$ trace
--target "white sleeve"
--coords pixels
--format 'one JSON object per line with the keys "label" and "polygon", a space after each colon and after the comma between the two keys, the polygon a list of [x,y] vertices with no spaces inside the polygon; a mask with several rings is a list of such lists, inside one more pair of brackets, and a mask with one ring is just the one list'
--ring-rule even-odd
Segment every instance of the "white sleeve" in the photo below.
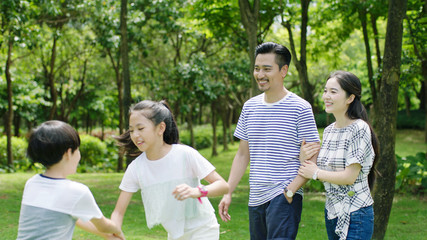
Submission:
{"label": "white sleeve", "polygon": [[215,167],[205,158],[196,150],[190,147],[189,148],[188,155],[188,159],[191,167],[194,173],[199,179],[203,179],[208,175],[215,170]]}
{"label": "white sleeve", "polygon": [[121,183],[119,187],[122,191],[131,192],[133,193],[138,191],[140,188],[138,181],[137,172],[136,174],[137,163],[136,158],[127,168],[122,179]]}
{"label": "white sleeve", "polygon": [[77,201],[72,211],[71,215],[78,218],[83,220],[84,221],[88,221],[92,219],[93,218],[101,218],[103,215],[95,200],[95,199],[92,194],[88,187],[87,187],[82,190],[82,194],[81,198]]}

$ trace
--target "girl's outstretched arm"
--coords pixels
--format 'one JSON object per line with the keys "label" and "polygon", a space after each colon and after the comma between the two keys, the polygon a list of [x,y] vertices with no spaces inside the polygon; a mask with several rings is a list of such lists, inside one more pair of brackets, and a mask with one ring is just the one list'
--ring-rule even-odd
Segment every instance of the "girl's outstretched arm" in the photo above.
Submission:
{"label": "girl's outstretched arm", "polygon": [[[228,184],[216,171],[213,171],[203,179],[210,183],[209,185],[205,186],[205,188],[208,192],[207,196],[209,197],[220,196],[225,194],[228,193],[229,189],[229,185]],[[195,189],[191,187],[186,184],[179,184],[175,189],[172,194],[174,195],[176,199],[180,200],[184,200],[188,198],[198,198],[202,195],[201,194],[200,190],[196,187]]]}
{"label": "girl's outstretched arm", "polygon": [[120,239],[124,240],[125,238],[122,231],[121,230],[116,224],[109,219],[108,219],[103,216],[100,219],[94,218],[89,221],[83,221],[80,219],[77,220],[76,225],[80,228],[86,231],[100,236],[104,238],[105,239],[113,240],[114,239]]}
{"label": "girl's outstretched arm", "polygon": [[132,192],[121,191],[117,202],[114,210],[111,216],[111,220],[117,224],[120,228],[122,225],[124,216],[126,212],[128,206],[133,194]]}
{"label": "girl's outstretched arm", "polygon": [[210,197],[221,196],[229,192],[229,187],[228,183],[215,171],[213,171],[203,179],[210,183],[209,185],[205,186],[205,187],[208,192],[207,196]]}

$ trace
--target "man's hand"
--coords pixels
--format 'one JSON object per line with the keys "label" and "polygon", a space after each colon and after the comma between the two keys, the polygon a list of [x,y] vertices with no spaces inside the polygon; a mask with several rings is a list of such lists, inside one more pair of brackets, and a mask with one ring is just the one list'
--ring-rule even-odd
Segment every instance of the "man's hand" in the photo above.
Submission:
{"label": "man's hand", "polygon": [[219,204],[218,208],[219,214],[222,220],[226,222],[232,219],[228,212],[229,207],[231,203],[231,194],[228,193],[224,195],[220,203]]}
{"label": "man's hand", "polygon": [[305,139],[304,138],[300,148],[300,154],[299,159],[302,164],[305,161],[310,159],[319,152],[320,148],[320,143],[318,142],[312,142],[306,143]]}
{"label": "man's hand", "polygon": [[293,198],[289,198],[284,191],[283,193],[289,204],[291,204],[293,200]]}

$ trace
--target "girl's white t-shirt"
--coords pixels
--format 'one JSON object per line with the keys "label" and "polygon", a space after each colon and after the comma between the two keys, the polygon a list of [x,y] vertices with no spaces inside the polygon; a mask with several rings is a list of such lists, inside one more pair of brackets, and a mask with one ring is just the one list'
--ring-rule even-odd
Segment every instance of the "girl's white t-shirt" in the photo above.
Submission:
{"label": "girl's white t-shirt", "polygon": [[124,175],[120,185],[120,189],[127,192],[134,192],[141,191],[148,227],[150,228],[161,223],[166,230],[173,239],[178,238],[187,231],[206,224],[212,224],[212,221],[216,221],[213,207],[206,197],[202,198],[202,204],[196,199],[191,198],[181,201],[176,200],[172,194],[176,186],[185,183],[192,187],[196,187],[200,185],[200,180],[215,170],[214,166],[207,160],[196,150],[188,146],[179,144],[173,144],[171,149],[168,154],[162,158],[154,161],[147,159],[146,154],[143,153],[134,160],[128,167]]}

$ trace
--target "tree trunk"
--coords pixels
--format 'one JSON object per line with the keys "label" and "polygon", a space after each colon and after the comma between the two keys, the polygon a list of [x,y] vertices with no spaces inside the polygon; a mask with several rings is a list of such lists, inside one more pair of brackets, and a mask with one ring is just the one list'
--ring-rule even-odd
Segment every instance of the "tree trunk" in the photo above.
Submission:
{"label": "tree trunk", "polygon": [[[120,48],[122,63],[122,79],[124,84],[123,103],[124,111],[128,111],[130,107],[132,99],[131,94],[131,88],[130,77],[129,66],[128,47],[127,24],[127,0],[121,0],[121,6],[120,23],[121,43]],[[124,121],[127,127],[129,123],[129,119],[125,116]]]}
{"label": "tree trunk", "polygon": [[[255,50],[257,46],[258,42],[257,41],[258,21],[260,5],[260,0],[254,0],[252,6],[251,5],[248,0],[239,0],[239,4],[242,23],[245,29],[247,34],[249,47],[250,69],[250,75],[253,76],[253,73],[255,61]],[[257,95],[260,93],[257,83],[253,77],[251,77],[251,88],[250,97]]]}
{"label": "tree trunk", "polygon": [[188,113],[187,114],[187,119],[188,129],[190,132],[190,137],[191,147],[196,148],[195,137],[194,137],[193,120],[193,108],[194,108],[192,104],[190,104],[190,108]]}
{"label": "tree trunk", "polygon": [[[120,73],[120,56],[118,57],[117,64],[112,55],[111,50],[112,49],[107,49],[107,53],[109,57],[113,67],[115,74],[117,88],[118,94],[119,119],[119,135],[123,134],[124,127],[123,127],[125,115],[124,113],[123,94],[123,82]],[[123,170],[123,165],[124,155],[122,151],[119,151],[119,153],[117,165],[117,172],[119,172]]]}
{"label": "tree trunk", "polygon": [[382,63],[380,47],[379,40],[379,35],[376,23],[378,17],[372,14],[371,15],[371,24],[374,36],[376,53],[377,63],[377,68],[380,69],[381,69],[381,65]]}
{"label": "tree trunk", "polygon": [[14,40],[14,36],[9,36],[8,43],[8,50],[6,64],[5,68],[5,72],[7,84],[7,88],[8,108],[6,125],[7,145],[7,164],[9,167],[13,167],[13,163],[12,142],[12,135],[13,111],[13,102],[12,79],[10,71],[10,68],[12,64],[12,52]]}
{"label": "tree trunk", "polygon": [[373,191],[375,214],[373,239],[384,239],[392,205],[394,195],[395,177],[397,166],[395,155],[395,140],[397,109],[397,102],[400,72],[402,44],[403,26],[403,21],[406,11],[407,0],[389,0],[389,6],[383,64],[384,67],[380,85],[378,91],[379,93],[375,107],[376,109],[376,129],[380,145],[380,155],[378,160],[377,169],[380,174],[374,187]]}
{"label": "tree trunk", "polygon": [[227,108],[227,104],[226,101],[222,101],[224,102],[223,108],[220,112],[221,119],[222,121],[223,145],[223,150],[226,151],[229,149],[228,144],[228,138],[227,134],[228,126],[228,122],[230,111],[228,106]]}
{"label": "tree trunk", "polygon": [[213,133],[212,153],[212,156],[218,156],[217,147],[217,127],[216,129],[217,122],[217,112],[215,106],[215,104],[214,100],[211,104],[211,109],[212,113],[211,122]]}
{"label": "tree trunk", "polygon": [[314,108],[314,101],[313,86],[310,84],[308,75],[307,66],[306,56],[307,38],[308,13],[309,3],[310,5],[311,0],[301,0],[301,7],[302,11],[301,16],[301,29],[300,52],[300,58],[299,62],[300,68],[298,71],[302,89],[303,94],[303,98],[309,102]]}
{"label": "tree trunk", "polygon": [[307,39],[308,14],[309,5],[312,0],[301,0],[301,29],[300,52],[300,59],[297,58],[295,42],[293,37],[292,26],[290,22],[283,19],[281,24],[287,29],[289,37],[290,46],[290,50],[292,53],[293,61],[298,72],[298,75],[301,86],[302,97],[310,103],[313,107],[313,111],[317,113],[317,109],[314,108],[314,95],[313,91],[314,87],[310,84],[308,75],[306,55]]}
{"label": "tree trunk", "polygon": [[423,60],[422,63],[422,73],[424,80],[424,100],[425,120],[425,130],[424,128],[425,134],[425,143],[427,143],[427,60]]}
{"label": "tree trunk", "polygon": [[376,100],[376,93],[375,88],[376,90],[375,82],[373,79],[373,70],[371,56],[371,52],[369,42],[369,38],[367,26],[367,15],[366,11],[367,10],[362,7],[361,7],[358,12],[359,16],[359,20],[361,21],[362,29],[364,40],[365,49],[366,55],[365,53],[367,63],[368,77],[368,78],[370,85],[371,90],[372,98],[375,103]]}
{"label": "tree trunk", "polygon": [[21,136],[20,135],[20,131],[21,119],[22,119],[20,115],[18,113],[14,112],[13,122],[14,128],[14,133],[13,135],[17,137]]}
{"label": "tree trunk", "polygon": [[56,48],[57,38],[58,38],[56,34],[54,34],[53,40],[53,44],[51,52],[50,67],[48,74],[48,79],[52,104],[48,120],[49,119],[50,120],[54,119],[56,115],[58,94],[56,89],[55,82],[54,70],[56,57]]}

